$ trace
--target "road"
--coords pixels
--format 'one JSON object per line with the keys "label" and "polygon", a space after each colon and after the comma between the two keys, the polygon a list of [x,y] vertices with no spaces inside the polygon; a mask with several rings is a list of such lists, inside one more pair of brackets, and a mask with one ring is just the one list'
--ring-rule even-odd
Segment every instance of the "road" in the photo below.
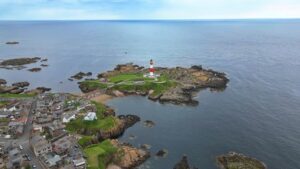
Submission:
{"label": "road", "polygon": [[31,166],[35,165],[36,167],[36,169],[46,169],[41,163],[37,157],[34,154],[30,147],[30,142],[29,142],[31,134],[32,129],[33,113],[36,107],[36,100],[34,100],[32,104],[28,115],[28,119],[26,125],[25,123],[23,135],[19,137],[16,141],[16,142],[18,145],[22,145],[23,147],[22,153],[27,154],[29,155],[31,159],[30,164]]}

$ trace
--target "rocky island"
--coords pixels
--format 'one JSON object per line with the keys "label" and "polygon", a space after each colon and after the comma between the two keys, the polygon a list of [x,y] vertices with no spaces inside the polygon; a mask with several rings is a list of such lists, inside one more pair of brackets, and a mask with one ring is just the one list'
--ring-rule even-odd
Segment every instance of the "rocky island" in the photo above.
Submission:
{"label": "rocky island", "polygon": [[210,69],[205,69],[200,66],[193,66],[189,68],[178,67],[172,68],[166,68],[160,67],[156,68],[156,74],[159,75],[155,78],[150,78],[144,75],[148,74],[148,69],[131,63],[117,65],[114,70],[98,74],[97,79],[88,79],[78,83],[82,92],[87,93],[99,90],[108,95],[119,97],[120,96],[137,94],[136,95],[148,96],[149,100],[157,101],[164,103],[185,104],[196,105],[198,102],[192,98],[201,89],[209,88],[219,90],[224,89],[229,81],[225,73],[218,72]]}
{"label": "rocky island", "polygon": [[[20,58],[8,59],[0,61],[0,68],[9,69],[16,69],[20,70],[26,68],[25,65],[33,64],[34,63],[38,63],[36,62],[41,61],[41,58],[39,57],[22,57],[24,58]],[[39,67],[38,69],[40,69]]]}

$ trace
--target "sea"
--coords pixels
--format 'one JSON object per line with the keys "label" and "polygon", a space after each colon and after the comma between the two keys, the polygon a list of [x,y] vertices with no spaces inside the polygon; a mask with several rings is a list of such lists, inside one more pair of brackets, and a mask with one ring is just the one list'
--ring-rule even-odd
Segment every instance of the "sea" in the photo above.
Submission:
{"label": "sea", "polygon": [[[0,78],[6,79],[9,84],[20,81],[30,81],[30,88],[43,86],[52,88],[52,92],[65,92],[80,93],[77,81],[68,81],[69,77],[81,71],[86,72],[92,72],[94,77],[101,72],[113,69],[118,64],[131,62],[147,67],[150,59],[154,60],[155,66],[166,67],[201,65],[205,68],[225,72],[230,80],[227,87],[224,91],[212,91],[208,89],[200,91],[195,99],[199,101],[199,105],[193,106],[166,104],[151,101],[144,97],[138,96],[131,96],[110,100],[107,104],[116,109],[117,114],[134,114],[141,117],[141,121],[126,131],[120,140],[139,146],[143,144],[151,145],[151,158],[139,168],[158,169],[170,169],[180,160],[183,155],[187,155],[191,165],[203,169],[217,169],[216,156],[233,151],[245,154],[264,162],[271,169],[300,169],[300,20],[296,19],[286,20],[275,20],[150,20],[146,21],[138,20],[75,21],[0,21],[0,59],[24,57],[36,57],[47,58],[48,67],[43,67],[40,72],[30,72],[26,69],[20,70],[12,70],[0,69]],[[169,150],[167,156],[163,158],[154,156],[161,149]],[[156,124],[151,128],[145,127],[143,121],[150,120]],[[6,41],[19,41],[19,45],[6,45]],[[27,68],[39,67],[41,63],[34,63]]]}

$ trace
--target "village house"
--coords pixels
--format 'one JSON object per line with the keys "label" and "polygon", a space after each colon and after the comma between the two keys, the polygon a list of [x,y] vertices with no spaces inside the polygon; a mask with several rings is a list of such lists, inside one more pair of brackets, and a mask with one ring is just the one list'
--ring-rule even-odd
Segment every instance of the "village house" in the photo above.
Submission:
{"label": "village house", "polygon": [[66,135],[66,136],[63,137],[53,142],[52,141],[52,146],[53,152],[54,152],[60,155],[66,154],[71,147],[72,149],[73,142],[72,144],[72,139],[71,137]]}
{"label": "village house", "polygon": [[71,112],[69,113],[65,113],[63,116],[63,120],[62,118],[63,123],[68,123],[72,120],[76,119],[76,112]]}
{"label": "village house", "polygon": [[61,135],[65,133],[66,133],[65,128],[64,130],[65,126],[61,121],[56,120],[54,121],[45,127],[47,127],[49,131],[49,132],[52,137],[56,137]]}
{"label": "village house", "polygon": [[51,152],[52,152],[52,147],[49,141],[48,141],[43,137],[39,135],[35,135],[31,140],[30,145],[31,143],[31,147],[33,151],[36,156],[39,156],[46,153]]}
{"label": "village house", "polygon": [[17,148],[13,148],[15,149],[10,150],[8,154],[8,162],[6,166],[9,169],[16,169],[20,168],[23,164],[24,161],[20,150]]}
{"label": "village house", "polygon": [[62,164],[62,158],[58,155],[54,153],[49,152],[51,153],[47,153],[42,156],[42,159],[45,164],[46,164],[47,168],[52,169],[57,168],[58,166]]}
{"label": "village house", "polygon": [[85,115],[84,120],[88,121],[92,121],[97,119],[96,113],[94,112],[88,112],[86,116]]}

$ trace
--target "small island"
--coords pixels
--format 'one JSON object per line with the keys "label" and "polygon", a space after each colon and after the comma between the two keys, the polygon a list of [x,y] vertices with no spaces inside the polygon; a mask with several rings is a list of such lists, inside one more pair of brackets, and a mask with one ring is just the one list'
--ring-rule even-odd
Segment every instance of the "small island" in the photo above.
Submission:
{"label": "small island", "polygon": [[156,67],[155,72],[152,76],[148,69],[131,63],[127,64],[118,64],[114,70],[98,74],[97,79],[89,79],[79,82],[79,87],[83,93],[92,93],[96,91],[101,91],[98,93],[104,93],[108,95],[118,97],[128,95],[137,95],[148,96],[149,100],[158,101],[162,103],[184,104],[191,105],[197,105],[198,101],[192,99],[199,90],[209,88],[213,90],[224,90],[229,80],[226,76],[226,74],[209,69],[205,69],[200,66],[193,66],[189,68],[178,67],[170,68]]}

